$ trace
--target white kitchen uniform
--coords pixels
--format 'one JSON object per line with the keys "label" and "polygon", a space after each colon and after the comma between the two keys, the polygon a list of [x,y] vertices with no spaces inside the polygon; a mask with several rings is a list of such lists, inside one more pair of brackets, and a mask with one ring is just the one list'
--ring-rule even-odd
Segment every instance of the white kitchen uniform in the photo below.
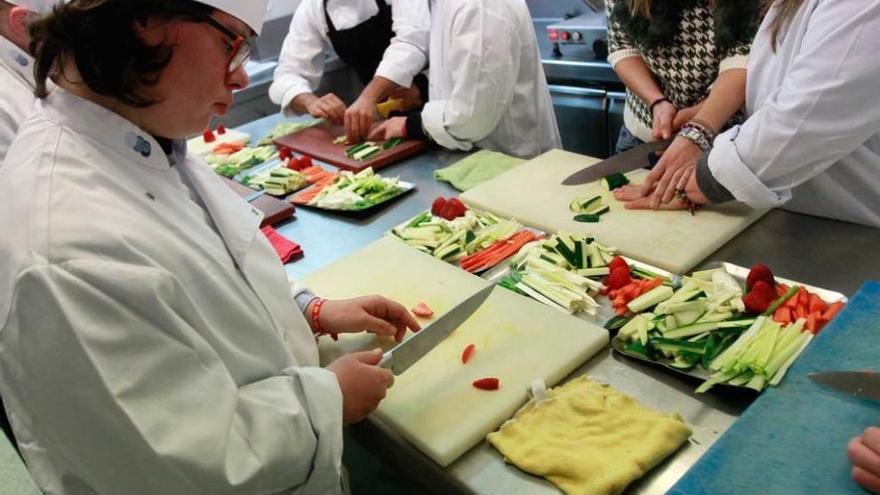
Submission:
{"label": "white kitchen uniform", "polygon": [[[269,91],[270,99],[281,106],[286,115],[292,114],[288,107],[293,99],[300,94],[313,92],[317,89],[324,71],[325,53],[332,48],[324,8],[325,1],[328,16],[337,30],[351,29],[378,14],[377,0],[303,0],[294,14],[288,34],[284,41],[274,79]],[[375,74],[404,87],[412,86],[413,78],[426,67],[429,41],[430,17],[427,0],[383,0],[392,8],[392,28],[395,34],[386,50]]]}
{"label": "white kitchen uniform", "polygon": [[468,150],[475,146],[502,152],[519,157],[530,158],[554,148],[561,148],[561,141],[541,61],[532,19],[524,0],[431,0],[432,19],[429,80],[430,100],[422,110],[422,123],[425,131],[434,141],[446,148]]}
{"label": "white kitchen uniform", "polygon": [[6,154],[20,126],[33,109],[34,99],[33,60],[30,56],[0,34],[0,89],[0,133],[0,168],[2,168]]}
{"label": "white kitchen uniform", "polygon": [[768,22],[775,14],[771,10],[754,41],[748,64],[747,101],[748,121],[716,137],[708,164],[713,176],[738,199],[754,207],[782,206],[788,210],[880,227],[880,57],[877,52],[880,45],[880,0],[806,0],[782,36],[774,54],[769,39]]}
{"label": "white kitchen uniform", "polygon": [[262,213],[245,203],[179,141],[169,159],[152,137],[115,113],[57,88],[23,124],[0,174],[0,260],[0,388],[20,447],[37,484],[48,494],[340,493],[341,489],[342,397],[334,373],[319,367],[317,349],[308,324],[297,307],[279,259],[259,229]]}

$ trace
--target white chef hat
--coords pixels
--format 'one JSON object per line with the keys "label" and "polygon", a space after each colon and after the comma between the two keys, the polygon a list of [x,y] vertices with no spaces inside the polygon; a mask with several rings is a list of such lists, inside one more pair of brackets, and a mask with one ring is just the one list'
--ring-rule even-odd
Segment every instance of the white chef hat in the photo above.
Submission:
{"label": "white chef hat", "polygon": [[268,10],[268,4],[269,0],[195,0],[199,2],[213,7],[239,19],[249,26],[259,36]]}
{"label": "white chef hat", "polygon": [[24,7],[33,12],[40,13],[46,13],[50,11],[52,7],[63,2],[65,0],[3,0],[8,3],[19,6]]}

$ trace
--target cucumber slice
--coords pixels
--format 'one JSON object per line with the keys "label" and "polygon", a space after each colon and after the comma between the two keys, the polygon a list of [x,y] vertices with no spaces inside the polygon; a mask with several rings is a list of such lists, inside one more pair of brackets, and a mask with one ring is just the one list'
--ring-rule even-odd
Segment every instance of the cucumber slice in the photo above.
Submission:
{"label": "cucumber slice", "polygon": [[629,184],[629,179],[622,173],[616,173],[607,176],[602,179],[601,183],[604,189],[610,191],[623,186]]}
{"label": "cucumber slice", "polygon": [[600,220],[600,216],[593,214],[578,214],[573,217],[573,220],[577,222],[588,223],[595,223]]}
{"label": "cucumber slice", "polygon": [[574,213],[589,213],[593,210],[601,206],[602,206],[602,197],[598,195],[594,196],[576,198],[569,204],[570,210]]}

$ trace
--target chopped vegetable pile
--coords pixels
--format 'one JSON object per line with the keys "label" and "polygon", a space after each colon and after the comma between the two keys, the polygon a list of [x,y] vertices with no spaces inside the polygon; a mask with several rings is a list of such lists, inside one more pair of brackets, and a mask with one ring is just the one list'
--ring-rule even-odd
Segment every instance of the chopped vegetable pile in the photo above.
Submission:
{"label": "chopped vegetable pile", "polygon": [[312,127],[323,122],[323,119],[314,119],[306,122],[281,122],[268,134],[259,140],[256,145],[260,146],[271,145],[274,139],[300,131],[304,129]]}
{"label": "chopped vegetable pile", "polygon": [[307,204],[321,208],[339,210],[360,210],[383,202],[400,194],[403,190],[399,184],[398,178],[384,178],[374,173],[373,169],[369,167],[360,172],[356,173],[344,171],[337,176],[332,183],[322,188]]}

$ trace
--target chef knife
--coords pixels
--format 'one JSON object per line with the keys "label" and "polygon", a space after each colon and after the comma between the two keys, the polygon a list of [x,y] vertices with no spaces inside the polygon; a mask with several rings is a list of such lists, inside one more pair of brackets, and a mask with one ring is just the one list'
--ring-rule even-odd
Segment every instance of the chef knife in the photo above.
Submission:
{"label": "chef knife", "polygon": [[843,392],[858,398],[863,398],[880,401],[880,374],[870,371],[828,371],[828,372],[809,373],[808,377],[814,382],[826,387]]}
{"label": "chef knife", "polygon": [[592,182],[614,173],[623,173],[655,164],[660,152],[670,144],[672,140],[662,140],[638,145],[631,149],[576,172],[563,180],[562,185],[579,185]]}
{"label": "chef knife", "polygon": [[474,311],[483,303],[495,287],[491,284],[469,297],[442,316],[405,341],[384,354],[378,366],[389,369],[396,375],[400,375],[447,337],[471,316]]}

